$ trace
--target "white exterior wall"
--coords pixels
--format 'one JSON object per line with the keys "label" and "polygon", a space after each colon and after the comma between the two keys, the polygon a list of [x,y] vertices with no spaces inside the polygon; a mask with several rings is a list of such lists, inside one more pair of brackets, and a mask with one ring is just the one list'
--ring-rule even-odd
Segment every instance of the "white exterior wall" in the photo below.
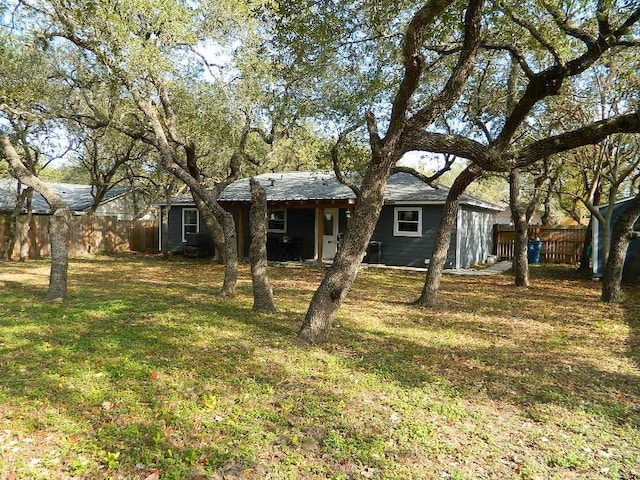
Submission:
{"label": "white exterior wall", "polygon": [[100,204],[96,210],[95,215],[98,216],[115,216],[119,220],[131,220],[135,219],[135,205],[133,199],[133,192],[122,195],[111,200]]}

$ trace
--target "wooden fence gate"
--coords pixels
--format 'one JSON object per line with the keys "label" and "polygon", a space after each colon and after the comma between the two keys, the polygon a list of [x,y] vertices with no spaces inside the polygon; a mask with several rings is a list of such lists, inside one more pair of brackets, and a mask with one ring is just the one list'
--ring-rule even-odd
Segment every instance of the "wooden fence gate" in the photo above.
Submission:
{"label": "wooden fence gate", "polygon": [[[119,220],[115,217],[105,216],[73,216],[69,230],[69,255],[104,253],[127,252],[158,252],[158,223],[154,221],[128,220]],[[16,258],[21,252],[28,258],[40,258],[49,256],[51,251],[48,232],[49,215],[32,215],[28,231],[22,238],[18,238],[12,254]],[[7,247],[11,219],[9,215],[0,215],[0,258],[4,258]]]}
{"label": "wooden fence gate", "polygon": [[[542,242],[541,263],[570,264],[577,264],[580,260],[584,244],[587,227],[560,227],[538,226],[528,226],[528,239],[534,239],[538,237]],[[506,260],[513,259],[515,244],[515,230],[513,225],[505,225],[495,224],[494,229],[494,253],[499,259]]]}

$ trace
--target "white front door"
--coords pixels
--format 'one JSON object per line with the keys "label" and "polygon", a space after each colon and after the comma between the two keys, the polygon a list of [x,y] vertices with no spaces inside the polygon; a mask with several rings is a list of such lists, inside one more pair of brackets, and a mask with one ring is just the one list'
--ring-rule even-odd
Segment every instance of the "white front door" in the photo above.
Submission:
{"label": "white front door", "polygon": [[337,244],[338,236],[338,209],[331,208],[329,209],[324,209],[322,222],[323,228],[323,237],[322,260],[332,260],[336,254],[338,243]]}

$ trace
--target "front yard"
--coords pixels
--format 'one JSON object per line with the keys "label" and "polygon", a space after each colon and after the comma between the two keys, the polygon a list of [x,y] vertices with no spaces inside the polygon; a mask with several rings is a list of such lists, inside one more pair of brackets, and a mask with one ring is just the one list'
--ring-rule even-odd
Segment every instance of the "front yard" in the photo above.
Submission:
{"label": "front yard", "polygon": [[421,273],[373,269],[363,270],[338,317],[329,344],[315,348],[298,343],[295,334],[323,270],[304,267],[276,267],[271,269],[280,314],[254,315],[248,271],[243,266],[238,298],[221,300],[214,295],[221,282],[222,267],[203,261],[164,261],[149,257],[73,259],[70,266],[70,295],[64,306],[43,302],[48,272],[47,262],[0,263],[0,478],[5,479],[314,479],[459,479],[640,478],[640,287],[628,288],[624,305],[599,304],[599,285],[562,266],[532,268],[534,286],[526,291],[514,288],[510,276],[444,277],[439,309],[421,310],[409,305],[420,293],[423,278]]}

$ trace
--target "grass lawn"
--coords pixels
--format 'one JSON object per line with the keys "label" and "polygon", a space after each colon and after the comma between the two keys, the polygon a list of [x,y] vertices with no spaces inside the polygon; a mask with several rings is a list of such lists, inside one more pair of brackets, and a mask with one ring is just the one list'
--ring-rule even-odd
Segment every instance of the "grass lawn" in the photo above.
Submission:
{"label": "grass lawn", "polygon": [[48,278],[48,262],[0,263],[0,480],[9,479],[355,479],[640,479],[640,287],[627,288],[625,304],[611,306],[598,303],[599,283],[579,277],[575,270],[561,267],[533,267],[533,287],[525,291],[511,286],[511,276],[473,277],[445,276],[439,309],[420,310],[408,304],[418,296],[424,278],[421,273],[374,269],[362,270],[336,322],[331,343],[318,348],[299,344],[295,334],[323,270],[313,268],[275,267],[271,269],[280,314],[254,315],[247,267],[242,267],[238,298],[222,300],[213,295],[221,283],[222,268],[209,262],[127,257],[71,260],[69,301],[62,305],[42,301]]}

